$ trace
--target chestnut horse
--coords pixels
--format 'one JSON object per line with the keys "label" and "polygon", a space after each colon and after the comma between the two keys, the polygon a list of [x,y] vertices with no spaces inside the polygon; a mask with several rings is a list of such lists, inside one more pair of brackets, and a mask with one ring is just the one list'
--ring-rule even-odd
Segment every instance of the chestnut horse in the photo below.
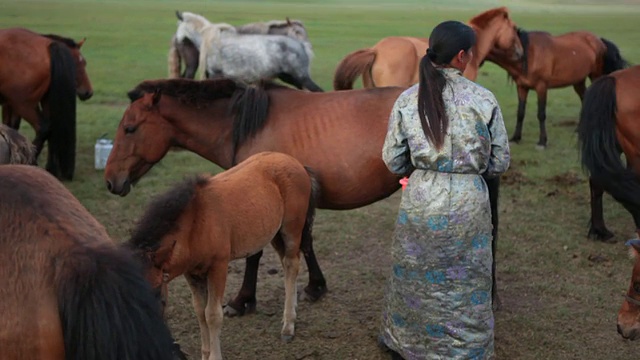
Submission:
{"label": "chestnut horse", "polygon": [[[334,90],[341,90],[352,89],[357,76],[362,76],[364,88],[390,86],[408,87],[418,82],[419,68],[420,61],[425,54],[428,47],[428,39],[424,38],[392,36],[384,38],[372,47],[355,51],[346,56],[337,66],[334,76]],[[477,41],[473,49],[474,56],[464,73],[465,77],[474,81],[477,77],[477,71],[485,57],[494,48],[505,50],[517,57],[522,53],[522,47],[518,38],[515,25],[510,18],[507,7],[501,7],[486,11],[470,19],[468,24],[476,31]]]}
{"label": "chestnut horse", "polygon": [[102,226],[61,183],[45,171],[37,167],[22,165],[2,165],[0,169],[0,220],[0,297],[0,345],[3,360],[43,359],[52,360],[71,360],[172,359],[173,341],[161,315],[160,302],[143,276],[140,266],[130,252],[116,246]]}
{"label": "chestnut horse", "polygon": [[0,165],[5,164],[33,164],[34,160],[34,146],[22,135],[17,131],[3,124],[0,124]]}
{"label": "chestnut horse", "polygon": [[[390,112],[396,99],[404,89],[393,87],[322,93],[312,93],[270,84],[266,89],[255,87],[242,87],[227,79],[197,81],[182,79],[144,81],[129,93],[132,102],[125,112],[117,129],[112,150],[105,169],[105,179],[109,192],[124,196],[137,181],[174,146],[190,150],[226,169],[254,154],[263,151],[278,151],[295,157],[303,164],[313,169],[321,189],[317,202],[319,208],[341,210],[358,208],[388,197],[400,187],[399,177],[389,172],[382,159],[382,150]],[[255,307],[255,290],[260,253],[248,258],[244,281],[239,295],[228,305],[240,313]],[[311,245],[304,253],[309,270],[309,284],[304,290],[311,300],[319,298],[326,290],[326,284],[318,266]],[[486,180],[490,190],[494,228],[494,242],[497,234],[497,206],[499,179]]]}
{"label": "chestnut horse", "polygon": [[271,242],[280,257],[285,276],[285,302],[281,337],[288,342],[294,337],[297,297],[296,282],[300,260],[300,249],[311,243],[311,230],[315,209],[313,204],[314,192],[313,180],[302,165],[294,157],[278,152],[263,152],[251,156],[231,169],[214,176],[201,176],[186,181],[153,200],[137,226],[127,244],[144,259],[147,280],[163,294],[167,293],[167,284],[176,277],[184,275],[192,291],[194,308],[199,321],[202,345],[202,359],[222,360],[219,338],[223,320],[223,300],[229,262],[257,253]]}
{"label": "chestnut horse", "polygon": [[592,81],[601,76],[626,67],[626,61],[622,58],[616,45],[607,40],[585,31],[573,32],[557,36],[538,31],[528,32],[522,29],[518,29],[518,33],[525,50],[523,55],[518,61],[510,53],[498,50],[494,50],[487,56],[487,60],[495,63],[506,70],[517,86],[518,101],[517,122],[511,141],[519,142],[522,137],[522,131],[527,97],[529,90],[533,90],[537,93],[538,105],[538,116],[540,130],[538,148],[544,148],[547,144],[547,136],[545,123],[546,117],[546,102],[548,89],[572,86],[582,101],[586,88],[585,84],[587,77]]}
{"label": "chestnut horse", "polygon": [[[607,191],[632,214],[638,234],[640,235],[640,155],[640,65],[617,71],[596,80],[586,91],[581,111],[578,132],[583,166],[587,169],[590,175],[591,201],[591,224],[589,235],[605,241],[614,235],[605,227],[603,216],[602,199],[603,191]],[[626,167],[620,158],[621,150],[626,155]]]}
{"label": "chestnut horse", "polygon": [[625,339],[635,340],[640,337],[640,239],[629,240],[626,245],[630,247],[630,253],[634,260],[634,266],[632,272],[631,281],[624,300],[618,313],[617,326],[618,333]]}
{"label": "chestnut horse", "polygon": [[93,94],[90,80],[86,72],[86,61],[79,51],[85,40],[79,42],[56,35],[42,35],[23,28],[0,29],[0,103],[3,107],[3,123],[18,130],[21,118],[26,119],[35,130],[36,135],[33,141],[36,148],[36,160],[44,145],[47,140],[49,149],[46,169],[57,177],[64,180],[72,180],[75,166],[76,122],[76,94],[82,100],[88,100]]}

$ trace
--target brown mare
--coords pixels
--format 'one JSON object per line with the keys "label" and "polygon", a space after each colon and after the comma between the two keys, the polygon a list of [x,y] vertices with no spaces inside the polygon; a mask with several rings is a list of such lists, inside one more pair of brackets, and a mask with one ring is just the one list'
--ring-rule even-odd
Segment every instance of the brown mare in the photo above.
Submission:
{"label": "brown mare", "polygon": [[280,257],[285,275],[285,302],[281,335],[286,342],[294,338],[297,297],[296,282],[300,260],[300,249],[311,243],[311,230],[315,209],[313,203],[314,192],[313,180],[302,165],[292,156],[275,152],[262,152],[248,158],[231,169],[214,176],[201,176],[186,181],[153,200],[139,222],[127,244],[144,259],[147,280],[163,294],[167,293],[167,284],[176,277],[184,275],[192,291],[194,308],[199,321],[202,345],[202,359],[222,360],[219,338],[223,320],[223,302],[228,266],[231,261],[255,254],[271,243]]}
{"label": "brown mare", "polygon": [[[168,58],[169,78],[176,78],[180,77],[185,78],[194,79],[199,63],[199,49],[187,37],[181,41],[177,41],[175,33],[171,40]],[[291,20],[287,17],[284,21],[278,20],[274,20],[266,22],[251,23],[236,27],[238,34],[260,34],[283,35],[305,42],[309,42],[308,34],[302,22],[297,20]],[[181,72],[182,62],[186,68]]]}
{"label": "brown mare", "polygon": [[0,102],[3,108],[3,123],[18,130],[21,118],[26,119],[35,130],[36,135],[33,141],[36,148],[36,160],[47,140],[49,145],[46,169],[57,177],[64,180],[72,180],[75,166],[76,122],[76,95],[82,100],[88,100],[94,93],[86,70],[86,61],[79,51],[85,40],[79,42],[56,35],[42,35],[23,28],[0,29]]}
{"label": "brown mare", "polygon": [[625,339],[635,340],[640,337],[640,239],[634,239],[629,241],[625,244],[630,247],[630,253],[634,259],[634,264],[630,284],[624,300],[618,313],[617,326],[618,333]]}
{"label": "brown mare", "polygon": [[554,36],[546,32],[535,31],[529,32],[518,28],[518,33],[525,50],[523,56],[518,60],[514,60],[513,56],[507,52],[494,50],[487,56],[487,60],[495,63],[506,70],[517,86],[518,101],[517,122],[511,141],[519,142],[522,137],[522,130],[528,91],[533,90],[537,93],[538,109],[537,115],[540,129],[538,148],[544,148],[547,144],[547,136],[545,123],[546,117],[546,102],[548,89],[572,86],[582,101],[586,88],[585,84],[587,77],[592,81],[600,76],[625,67],[627,63],[622,58],[616,45],[589,32],[581,31]]}
{"label": "brown mare", "polygon": [[[591,203],[591,224],[589,235],[605,241],[614,235],[606,228],[603,217],[602,196],[604,191],[608,192],[632,214],[638,234],[640,235],[640,182],[638,178],[640,170],[640,65],[617,71],[596,80],[587,90],[585,94],[578,127],[578,138],[580,143],[582,163],[590,175]],[[626,156],[626,167],[621,160],[621,150]]]}
{"label": "brown mare", "polygon": [[[419,64],[428,47],[428,38],[398,37],[385,37],[371,48],[358,50],[346,56],[337,66],[334,76],[334,90],[341,90],[352,89],[357,76],[362,76],[364,88],[390,86],[408,87],[418,82]],[[505,50],[517,57],[523,51],[516,32],[516,26],[510,18],[507,7],[501,7],[486,11],[470,19],[468,24],[475,30],[477,37],[477,42],[473,49],[474,56],[465,72],[464,76],[472,80],[477,79],[477,71],[485,57],[494,48]]]}
{"label": "brown mare", "polygon": [[0,269],[0,314],[0,347],[3,360],[43,359],[50,360],[72,360],[172,359],[173,341],[161,314],[160,302],[143,276],[140,266],[130,252],[115,245],[104,228],[57,179],[38,167],[22,165],[2,165],[0,169]]}
{"label": "brown mare", "polygon": [[[124,196],[137,181],[174,146],[190,150],[226,169],[254,154],[263,151],[278,151],[294,156],[303,164],[313,169],[321,189],[317,202],[319,208],[340,210],[355,209],[388,197],[400,187],[399,177],[389,172],[381,156],[389,116],[393,104],[404,88],[390,87],[339,92],[313,93],[272,85],[265,89],[254,87],[242,87],[229,80],[221,79],[202,81],[172,79],[143,82],[129,93],[132,102],[124,114],[116,132],[113,148],[105,169],[105,181],[110,192]],[[255,290],[258,264],[261,253],[248,258],[244,281],[239,294],[229,305],[240,313],[255,308]],[[312,301],[326,292],[326,283],[318,266],[311,245],[304,253],[309,271],[309,284],[304,290]],[[497,231],[497,204],[499,179],[486,181],[491,190],[494,231]]]}
{"label": "brown mare", "polygon": [[35,159],[34,160],[35,151],[34,146],[22,135],[17,131],[3,124],[0,124],[0,165],[5,164],[33,164]]}

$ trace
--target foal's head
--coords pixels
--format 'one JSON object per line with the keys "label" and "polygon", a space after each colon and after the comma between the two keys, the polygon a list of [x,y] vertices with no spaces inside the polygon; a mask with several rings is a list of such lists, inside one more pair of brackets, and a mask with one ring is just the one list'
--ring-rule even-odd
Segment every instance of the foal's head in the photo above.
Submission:
{"label": "foal's head", "polygon": [[493,38],[493,48],[502,51],[507,52],[512,55],[514,61],[518,59],[522,56],[524,50],[519,37],[517,25],[511,20],[507,7],[501,7],[486,11],[472,18],[469,23],[478,34],[481,33]]}
{"label": "foal's head", "polygon": [[632,340],[640,338],[640,239],[635,239],[627,242],[627,245],[630,246],[630,253],[635,260],[630,283],[627,293],[618,314],[617,328],[620,335],[625,338]]}

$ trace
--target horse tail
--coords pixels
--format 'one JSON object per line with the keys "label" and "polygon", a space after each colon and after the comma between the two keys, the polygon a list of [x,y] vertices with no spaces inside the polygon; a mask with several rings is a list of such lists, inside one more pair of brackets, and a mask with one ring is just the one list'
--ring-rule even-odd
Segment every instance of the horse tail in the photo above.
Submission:
{"label": "horse tail", "polygon": [[49,116],[44,116],[42,120],[41,129],[45,134],[45,138],[48,138],[49,147],[48,159],[46,167],[54,176],[66,180],[72,180],[75,167],[76,127],[76,86],[75,73],[76,66],[71,53],[66,45],[57,41],[50,43],[49,49],[51,62],[51,79],[49,89],[45,98],[49,105]]}
{"label": "horse tail", "polygon": [[376,58],[377,53],[375,49],[368,48],[358,50],[351,53],[341,60],[335,71],[333,84],[334,86],[334,90],[346,90],[353,89],[353,85],[357,77],[363,75],[366,71],[370,72],[373,64]]}
{"label": "horse tail", "polygon": [[618,47],[612,42],[604,38],[600,38],[605,45],[606,51],[604,55],[603,74],[608,74],[614,71],[618,70],[623,69],[629,66],[629,63],[622,57]]}
{"label": "horse tail", "polygon": [[640,207],[640,182],[634,173],[625,167],[621,159],[621,148],[616,135],[617,108],[616,91],[616,79],[611,76],[605,76],[596,80],[586,91],[580,115],[579,125],[577,130],[581,153],[582,166],[589,172],[591,179],[600,185],[618,201],[626,207]]}
{"label": "horse tail", "polygon": [[264,84],[256,84],[254,85],[238,86],[231,99],[231,111],[234,115],[232,135],[233,147],[234,151],[231,163],[235,165],[235,156],[239,147],[249,138],[254,136],[264,125],[267,119],[269,107],[269,97]]}
{"label": "horse tail", "polygon": [[65,259],[61,261],[56,276],[58,305],[63,331],[66,359],[73,360],[101,360],[134,359],[147,360],[158,359],[172,360],[173,341],[170,333],[162,318],[159,301],[154,297],[150,285],[142,276],[142,270],[126,249],[109,246],[103,246],[69,253]]}
{"label": "horse tail", "polygon": [[317,176],[313,170],[309,167],[305,166],[305,170],[306,170],[311,182],[311,190],[308,209],[305,222],[301,243],[301,248],[303,251],[307,251],[312,248],[312,232],[313,224],[315,220],[315,214],[318,200],[320,196],[320,191],[321,187]]}
{"label": "horse tail", "polygon": [[168,57],[168,74],[169,78],[179,78],[180,76],[181,62],[181,58],[178,50],[176,45],[177,39],[174,33],[174,35],[172,38],[169,50]]}

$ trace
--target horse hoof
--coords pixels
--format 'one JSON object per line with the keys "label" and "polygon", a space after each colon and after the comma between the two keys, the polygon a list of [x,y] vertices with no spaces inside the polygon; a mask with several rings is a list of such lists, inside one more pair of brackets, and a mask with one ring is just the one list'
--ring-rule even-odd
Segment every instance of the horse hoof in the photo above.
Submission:
{"label": "horse hoof", "polygon": [[288,343],[292,341],[294,337],[294,335],[288,335],[282,334],[281,337],[282,341],[286,343]]}
{"label": "horse hoof", "polygon": [[328,290],[326,286],[322,286],[314,287],[307,286],[301,294],[300,296],[300,300],[302,300],[310,302],[316,302],[326,294]]}
{"label": "horse hoof", "polygon": [[240,316],[244,315],[244,313],[240,311],[236,310],[236,309],[229,305],[226,305],[223,310],[224,316],[231,317]]}
{"label": "horse hoof", "polygon": [[614,234],[607,229],[606,228],[602,229],[597,229],[591,228],[588,233],[588,238],[592,239],[606,243],[615,243],[615,240],[613,240]]}
{"label": "horse hoof", "polygon": [[514,143],[519,144],[521,140],[521,138],[512,137],[509,141],[512,143]]}

